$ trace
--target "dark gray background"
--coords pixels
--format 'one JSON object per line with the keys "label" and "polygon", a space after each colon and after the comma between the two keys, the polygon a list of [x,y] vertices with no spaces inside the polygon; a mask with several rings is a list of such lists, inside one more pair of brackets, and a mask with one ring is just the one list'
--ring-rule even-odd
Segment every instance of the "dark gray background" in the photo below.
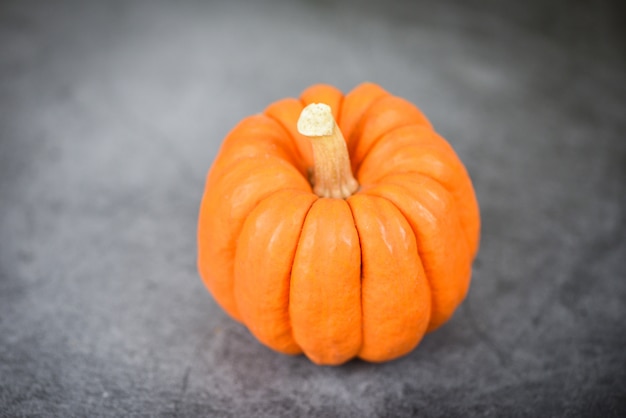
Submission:
{"label": "dark gray background", "polygon": [[[500,2],[456,1],[435,2],[279,1],[267,2],[55,2],[3,1],[0,5],[0,415],[13,416],[410,416],[626,416],[626,68],[624,15],[615,2],[553,1]],[[483,236],[469,297],[450,321],[405,358],[379,366],[357,361],[336,368],[315,366],[303,357],[289,357],[271,352],[222,312],[200,282],[195,265],[197,212],[206,173],[225,134],[240,120],[282,97],[296,96],[311,83],[328,82],[346,91],[367,79],[419,105],[464,160],[474,182],[482,212]]]}

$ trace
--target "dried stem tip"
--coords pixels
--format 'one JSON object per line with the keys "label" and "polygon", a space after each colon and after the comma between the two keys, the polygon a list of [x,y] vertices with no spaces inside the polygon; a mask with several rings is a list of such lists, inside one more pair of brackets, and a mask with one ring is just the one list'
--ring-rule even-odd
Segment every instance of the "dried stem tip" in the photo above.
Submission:
{"label": "dried stem tip", "polygon": [[329,136],[333,134],[335,127],[335,123],[330,106],[322,103],[312,103],[303,109],[297,123],[297,128],[300,133],[308,137],[312,137]]}

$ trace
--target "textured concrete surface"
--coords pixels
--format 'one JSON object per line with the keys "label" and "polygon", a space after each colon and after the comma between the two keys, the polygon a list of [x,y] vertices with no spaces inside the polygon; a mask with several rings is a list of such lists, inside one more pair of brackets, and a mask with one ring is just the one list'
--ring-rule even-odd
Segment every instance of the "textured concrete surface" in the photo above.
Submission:
{"label": "textured concrete surface", "polygon": [[[552,1],[508,2],[384,2],[275,0],[270,2],[55,2],[3,1],[0,5],[0,416],[446,416],[626,416],[626,66],[624,15],[615,2]],[[431,335],[410,355],[382,366],[355,361],[338,368],[316,367],[303,357],[286,357],[267,350],[221,311],[203,287],[195,269],[195,222],[205,175],[224,135],[239,120],[281,97],[294,96],[311,83],[328,81],[346,91],[368,79],[418,104],[459,153],[474,180],[483,215],[483,236],[469,297],[449,323]]]}

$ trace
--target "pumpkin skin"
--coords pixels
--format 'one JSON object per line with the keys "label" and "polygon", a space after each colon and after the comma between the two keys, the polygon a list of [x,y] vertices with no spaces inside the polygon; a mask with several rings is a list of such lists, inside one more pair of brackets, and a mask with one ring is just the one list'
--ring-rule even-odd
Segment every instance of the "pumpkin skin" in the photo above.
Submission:
{"label": "pumpkin skin", "polygon": [[[198,269],[203,282],[222,308],[233,318],[245,324],[258,341],[284,354],[303,354],[317,364],[338,365],[356,357],[376,363],[391,360],[413,351],[425,334],[446,323],[468,292],[472,262],[479,247],[480,219],[478,205],[469,175],[449,143],[436,133],[422,112],[406,100],[390,94],[374,83],[363,83],[344,96],[337,88],[320,84],[307,88],[298,99],[283,99],[268,106],[263,113],[245,118],[227,135],[208,174],[198,220]],[[347,199],[321,198],[314,194],[308,176],[314,160],[310,140],[296,131],[297,120],[305,105],[320,102],[328,104],[345,139],[354,175],[361,188]]]}

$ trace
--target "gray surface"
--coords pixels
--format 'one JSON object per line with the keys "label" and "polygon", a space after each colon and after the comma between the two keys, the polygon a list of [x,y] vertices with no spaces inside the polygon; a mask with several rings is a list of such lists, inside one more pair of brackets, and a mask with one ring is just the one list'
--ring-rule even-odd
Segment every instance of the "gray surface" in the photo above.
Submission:
{"label": "gray surface", "polygon": [[[0,12],[0,416],[54,416],[205,415],[242,416],[623,416],[626,411],[626,139],[626,65],[622,14],[614,2],[449,2],[425,3],[289,2],[285,0],[265,4],[152,2],[58,3],[1,2]],[[468,299],[445,327],[430,335],[408,357],[379,366],[356,361],[338,368],[316,367],[303,357],[286,357],[267,350],[220,310],[202,285],[195,268],[195,227],[205,174],[225,133],[239,120],[284,96],[294,96],[311,83],[328,81],[346,91],[367,79],[418,104],[464,159],[475,184],[483,215],[483,238]]]}

